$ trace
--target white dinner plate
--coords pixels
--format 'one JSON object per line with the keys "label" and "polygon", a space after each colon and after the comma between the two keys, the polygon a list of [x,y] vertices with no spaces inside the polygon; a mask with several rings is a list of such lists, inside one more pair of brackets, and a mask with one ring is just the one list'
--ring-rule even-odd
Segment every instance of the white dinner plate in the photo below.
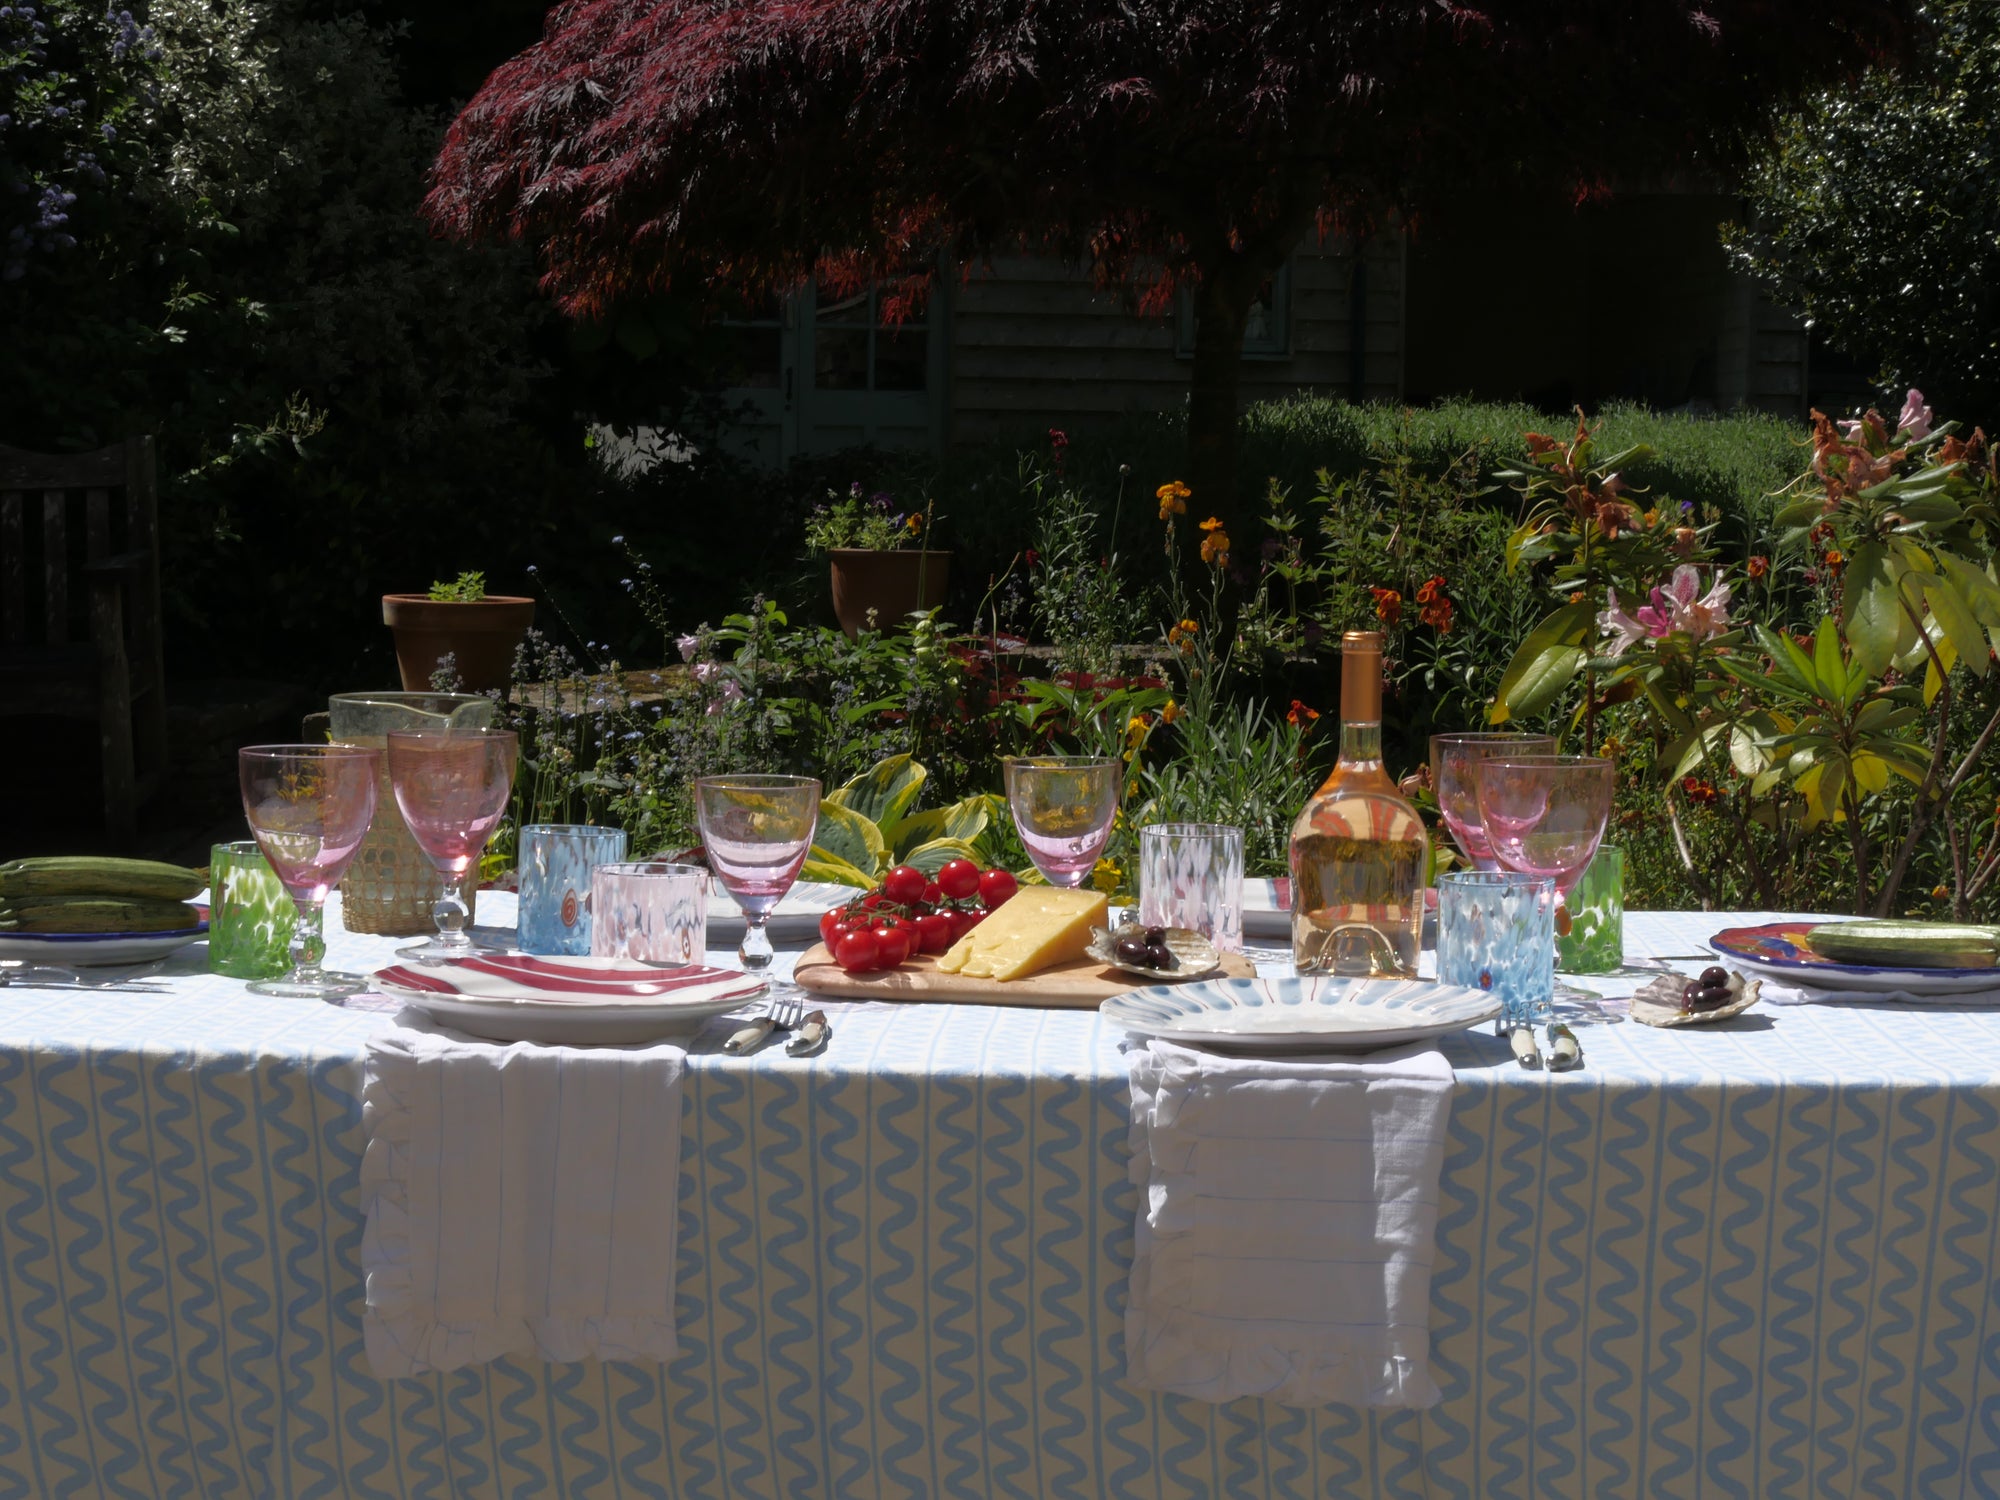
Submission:
{"label": "white dinner plate", "polygon": [[433,964],[396,965],[377,971],[373,978],[381,992],[469,1034],[495,1040],[587,1045],[642,1042],[692,1032],[708,1019],[737,1008],[764,991],[766,982],[761,976],[704,966],[666,968],[613,958],[549,958],[516,954],[485,954]]}
{"label": "white dinner plate", "polygon": [[1246,878],[1243,883],[1242,927],[1245,938],[1276,939],[1289,942],[1291,935],[1290,896],[1290,879]]}
{"label": "white dinner plate", "polygon": [[209,924],[204,919],[194,926],[165,932],[73,934],[0,934],[0,959],[69,968],[142,963],[165,957],[207,935]]}
{"label": "white dinner plate", "polygon": [[[820,916],[866,894],[859,887],[827,882],[800,882],[794,885],[770,916],[766,930],[774,941],[817,940]],[[711,946],[717,946],[717,936],[732,945],[741,939],[745,921],[740,907],[716,879],[711,881],[707,923]]]}
{"label": "white dinner plate", "polygon": [[1493,1019],[1501,1013],[1502,1003],[1489,992],[1419,980],[1313,977],[1229,978],[1137,990],[1102,1002],[1099,1012],[1109,1021],[1137,1034],[1245,1053],[1368,1051],[1430,1039]]}

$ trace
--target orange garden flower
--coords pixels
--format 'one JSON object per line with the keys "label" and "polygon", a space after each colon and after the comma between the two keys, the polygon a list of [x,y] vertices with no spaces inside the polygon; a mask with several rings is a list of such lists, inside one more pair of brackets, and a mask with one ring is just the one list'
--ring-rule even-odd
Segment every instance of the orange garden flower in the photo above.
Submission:
{"label": "orange garden flower", "polygon": [[1155,493],[1160,502],[1159,519],[1167,522],[1172,516],[1186,513],[1186,502],[1192,493],[1191,488],[1176,479],[1160,486]]}
{"label": "orange garden flower", "polygon": [[920,516],[913,512],[907,517],[906,528],[913,536],[922,530],[922,521]]}
{"label": "orange garden flower", "polygon": [[1201,545],[1200,554],[1202,562],[1220,567],[1227,564],[1231,542],[1219,519],[1212,517],[1201,523],[1201,529],[1206,533]]}
{"label": "orange garden flower", "polygon": [[1748,559],[1746,570],[1749,578],[1753,581],[1760,580],[1768,574],[1770,567],[1769,557],[1757,555]]}
{"label": "orange garden flower", "polygon": [[1710,806],[1717,800],[1718,794],[1716,788],[1708,781],[1691,776],[1682,779],[1681,786],[1684,793],[1693,804],[1700,806]]}
{"label": "orange garden flower", "polygon": [[1421,607],[1420,618],[1423,623],[1433,628],[1441,635],[1450,633],[1453,623],[1454,606],[1447,595],[1447,582],[1442,576],[1433,576],[1417,589],[1415,598]]}
{"label": "orange garden flower", "polygon": [[1845,559],[1842,553],[1836,549],[1829,549],[1825,555],[1824,561],[1829,570],[1838,575],[1844,567]]}
{"label": "orange garden flower", "polygon": [[1183,619],[1169,629],[1167,633],[1168,644],[1184,655],[1192,653],[1194,638],[1198,631],[1198,624],[1190,619]]}
{"label": "orange garden flower", "polygon": [[1170,698],[1162,708],[1160,718],[1163,724],[1172,724],[1181,715],[1182,711],[1177,703]]}
{"label": "orange garden flower", "polygon": [[1321,717],[1319,712],[1309,707],[1301,700],[1295,698],[1291,702],[1286,720],[1295,727],[1308,727]]}
{"label": "orange garden flower", "polygon": [[1399,622],[1403,603],[1402,596],[1396,590],[1378,586],[1371,586],[1370,591],[1374,599],[1377,618],[1385,624],[1392,626]]}
{"label": "orange garden flower", "polygon": [[1146,718],[1140,714],[1129,717],[1125,735],[1125,742],[1128,750],[1143,741],[1148,734],[1150,726]]}

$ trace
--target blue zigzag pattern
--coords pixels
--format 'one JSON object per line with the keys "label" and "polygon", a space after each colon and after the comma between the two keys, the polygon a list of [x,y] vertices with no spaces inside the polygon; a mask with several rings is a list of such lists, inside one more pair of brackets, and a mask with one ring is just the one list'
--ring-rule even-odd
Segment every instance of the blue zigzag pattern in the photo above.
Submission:
{"label": "blue zigzag pattern", "polygon": [[502,1361],[483,1369],[384,1384],[370,1374],[359,1336],[360,1072],[352,1046],[261,1056],[177,1047],[0,1047],[0,1496],[613,1496],[647,1500],[798,1500],[827,1495],[1278,1500],[1309,1494],[1391,1500],[1625,1500],[1625,1496],[1922,1497],[2000,1492],[2000,1088],[1899,1082],[1871,1069],[1866,1013],[1840,1017],[1839,1084],[1796,1078],[1693,1085],[1622,1065],[1618,1040],[1598,1042],[1585,1075],[1522,1082],[1475,1048],[1465,1051],[1447,1148],[1433,1284],[1433,1369],[1446,1403],[1425,1414],[1202,1405],[1125,1386],[1122,1324],[1139,1198],[1127,1180],[1126,1087],[1081,1018],[966,1012],[920,1023],[871,1055],[795,1068],[696,1056],[686,1085],[678,1310],[683,1352],[669,1369]]}

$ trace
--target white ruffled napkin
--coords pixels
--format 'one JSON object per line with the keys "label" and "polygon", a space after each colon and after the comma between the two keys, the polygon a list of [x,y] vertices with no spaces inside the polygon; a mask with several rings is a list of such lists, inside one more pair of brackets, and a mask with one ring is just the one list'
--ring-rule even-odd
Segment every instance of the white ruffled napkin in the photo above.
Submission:
{"label": "white ruffled napkin", "polygon": [[1142,1193],[1125,1331],[1130,1383],[1219,1403],[1251,1395],[1297,1406],[1429,1407],[1441,1398],[1428,1370],[1430,1277],[1453,1074],[1438,1049],[1427,1044],[1341,1060],[1286,1061],[1226,1057],[1189,1050],[1156,1038],[1131,1051],[1131,1177]]}
{"label": "white ruffled napkin", "polygon": [[578,1048],[487,1043],[413,1017],[368,1040],[363,1119],[368,1139],[362,1170],[365,1347],[375,1374],[386,1378],[449,1370],[519,1352],[562,1363],[587,1357],[664,1363],[677,1349],[673,1319],[683,1051],[671,1045]]}

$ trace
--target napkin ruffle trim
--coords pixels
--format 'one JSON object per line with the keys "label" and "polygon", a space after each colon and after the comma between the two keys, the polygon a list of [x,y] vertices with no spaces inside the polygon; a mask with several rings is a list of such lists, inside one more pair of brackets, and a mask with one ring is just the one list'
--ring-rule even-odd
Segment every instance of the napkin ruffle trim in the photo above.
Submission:
{"label": "napkin ruffle trim", "polygon": [[365,1221],[361,1257],[365,1283],[364,1342],[371,1369],[381,1379],[415,1376],[485,1363],[510,1354],[528,1354],[552,1362],[572,1362],[586,1357],[664,1364],[678,1353],[677,1335],[671,1317],[549,1318],[526,1317],[459,1325],[437,1320],[419,1311],[410,1273],[408,1166],[413,1116],[395,1075],[403,1070],[396,1059],[377,1049],[367,1072],[363,1100],[364,1131],[368,1142],[361,1166],[360,1205]]}

